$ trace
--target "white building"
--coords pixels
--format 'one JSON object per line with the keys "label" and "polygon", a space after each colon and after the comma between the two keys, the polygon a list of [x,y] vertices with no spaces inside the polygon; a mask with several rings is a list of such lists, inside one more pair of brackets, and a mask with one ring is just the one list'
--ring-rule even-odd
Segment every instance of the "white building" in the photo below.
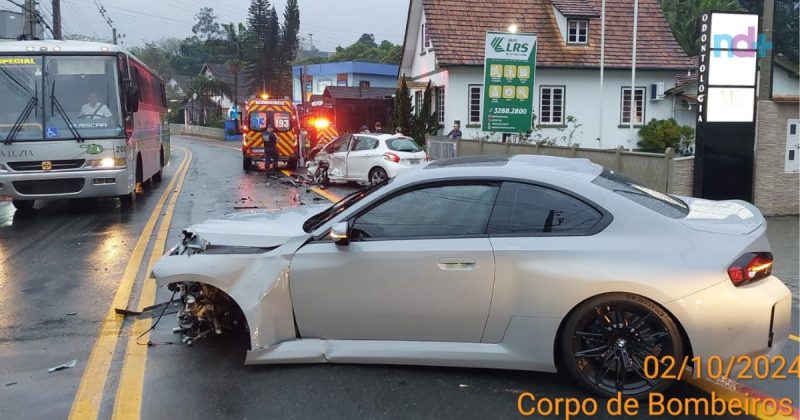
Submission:
{"label": "white building", "polygon": [[[485,137],[480,129],[485,35],[487,31],[506,31],[511,24],[516,24],[521,32],[535,32],[538,37],[538,44],[534,102],[535,126],[539,133],[550,138],[562,137],[566,132],[574,131],[573,142],[585,147],[613,148],[630,146],[630,113],[633,0],[608,1],[606,6],[605,71],[602,96],[600,81],[600,0],[494,0],[488,8],[485,3],[456,0],[411,0],[410,4],[400,73],[406,75],[417,101],[421,101],[421,88],[430,81],[436,89],[436,108],[445,134],[455,120],[460,121],[465,138]],[[636,80],[634,90],[636,112],[634,127],[655,119],[675,118],[693,126],[691,104],[675,100],[666,92],[677,85],[676,77],[686,75],[693,65],[671,33],[657,0],[640,0]],[[568,124],[568,116],[575,117],[576,123]],[[639,140],[635,133],[634,148]]]}

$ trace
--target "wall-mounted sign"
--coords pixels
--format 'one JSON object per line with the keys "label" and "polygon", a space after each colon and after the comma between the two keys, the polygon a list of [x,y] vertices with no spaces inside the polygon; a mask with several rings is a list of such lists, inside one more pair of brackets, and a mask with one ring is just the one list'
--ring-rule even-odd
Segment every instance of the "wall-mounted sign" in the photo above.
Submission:
{"label": "wall-mounted sign", "polygon": [[536,33],[513,33],[487,32],[485,50],[483,112],[482,131],[516,133],[531,131],[532,126],[537,39]]}

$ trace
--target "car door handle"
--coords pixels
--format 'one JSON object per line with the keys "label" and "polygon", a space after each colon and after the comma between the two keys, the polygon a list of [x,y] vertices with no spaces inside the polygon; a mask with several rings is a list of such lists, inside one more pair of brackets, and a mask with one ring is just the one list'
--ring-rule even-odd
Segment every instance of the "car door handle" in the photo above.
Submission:
{"label": "car door handle", "polygon": [[476,265],[476,261],[471,258],[441,258],[438,264],[439,268],[443,270],[462,271],[474,270]]}

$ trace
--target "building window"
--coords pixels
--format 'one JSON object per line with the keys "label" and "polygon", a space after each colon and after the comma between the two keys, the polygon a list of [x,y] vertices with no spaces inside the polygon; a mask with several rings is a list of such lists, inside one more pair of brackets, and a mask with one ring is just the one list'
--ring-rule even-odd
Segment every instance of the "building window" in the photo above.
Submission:
{"label": "building window", "polygon": [[366,80],[363,80],[359,81],[359,87],[362,88],[369,88],[370,86],[370,81]]}
{"label": "building window", "polygon": [[428,31],[427,26],[424,22],[421,26],[421,53],[425,53],[431,46],[431,40]]}
{"label": "building window", "polygon": [[568,20],[568,44],[588,44],[588,30],[589,24],[588,20]]}
{"label": "building window", "polygon": [[420,90],[414,92],[414,111],[415,115],[418,115],[422,108],[424,97],[424,92]]}
{"label": "building window", "polygon": [[469,107],[469,113],[468,124],[481,124],[481,109],[482,85],[471,85],[468,87]]}
{"label": "building window", "polygon": [[444,124],[445,120],[445,87],[439,87],[436,91],[436,109],[438,121],[440,124]]}
{"label": "building window", "polygon": [[[633,100],[633,106],[635,106],[635,116],[633,124],[643,124],[645,109],[645,87],[637,87],[634,89]],[[631,108],[632,104],[631,97],[631,87],[622,87],[621,104],[621,124],[631,124]]]}
{"label": "building window", "polygon": [[565,86],[542,86],[540,89],[539,124],[548,125],[552,124],[559,125],[564,125],[564,120]]}

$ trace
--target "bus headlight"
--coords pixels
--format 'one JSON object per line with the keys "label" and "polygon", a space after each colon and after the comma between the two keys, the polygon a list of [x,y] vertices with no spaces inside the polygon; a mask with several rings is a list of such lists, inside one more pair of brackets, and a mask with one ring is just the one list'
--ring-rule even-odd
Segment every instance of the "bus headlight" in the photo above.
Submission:
{"label": "bus headlight", "polygon": [[97,169],[123,169],[127,167],[127,163],[125,158],[104,158],[102,159],[87,160],[84,167],[88,168]]}

